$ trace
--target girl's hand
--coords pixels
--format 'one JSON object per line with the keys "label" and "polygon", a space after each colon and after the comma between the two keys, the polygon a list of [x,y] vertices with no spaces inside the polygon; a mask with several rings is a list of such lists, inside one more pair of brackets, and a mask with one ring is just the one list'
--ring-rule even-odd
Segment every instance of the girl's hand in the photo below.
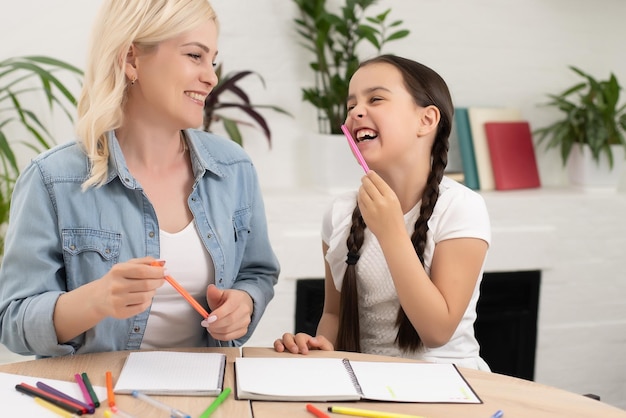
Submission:
{"label": "girl's hand", "polygon": [[396,194],[382,178],[376,173],[370,170],[362,179],[362,184],[359,189],[357,201],[364,220],[367,226],[379,240],[383,232],[395,233],[394,231],[405,230],[403,214],[401,206]]}
{"label": "girl's hand", "polygon": [[132,259],[126,262],[116,264],[101,278],[95,282],[91,293],[97,297],[98,302],[95,308],[102,317],[111,317],[119,319],[125,319],[145,311],[151,304],[157,289],[164,284],[163,268],[149,265],[154,260],[151,256],[138,259]]}
{"label": "girl's hand", "polygon": [[222,341],[227,341],[239,338],[243,336],[247,333],[253,311],[253,301],[249,294],[244,291],[235,289],[228,289],[222,290],[213,285],[209,285],[207,289],[207,299],[208,305],[212,312],[207,319],[203,320],[201,324],[204,326],[214,339]]}
{"label": "girl's hand", "polygon": [[327,351],[333,351],[334,347],[332,343],[328,341],[325,337],[321,335],[316,337],[313,337],[305,333],[299,333],[295,335],[286,332],[282,337],[282,339],[275,340],[274,345],[275,351],[280,352],[288,351],[295,354],[307,354],[310,349],[315,349]]}

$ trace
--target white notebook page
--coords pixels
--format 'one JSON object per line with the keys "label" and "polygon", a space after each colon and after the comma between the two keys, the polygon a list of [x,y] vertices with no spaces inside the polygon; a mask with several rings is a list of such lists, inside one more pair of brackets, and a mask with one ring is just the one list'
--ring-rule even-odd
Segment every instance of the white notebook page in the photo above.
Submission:
{"label": "white notebook page", "polygon": [[245,357],[236,359],[236,376],[240,398],[244,394],[253,395],[258,398],[266,397],[289,400],[307,400],[322,399],[326,400],[339,399],[359,399],[360,397],[341,359],[335,358],[264,358]]}
{"label": "white notebook page", "polygon": [[225,359],[225,355],[221,353],[192,353],[188,352],[144,351],[130,353],[116,382],[114,389],[114,393],[130,393],[135,390],[150,394],[158,394],[165,395],[172,394],[199,395],[220,393],[222,387]]}
{"label": "white notebook page", "polygon": [[385,401],[412,402],[426,402],[480,403],[480,401],[467,383],[462,377],[453,364],[369,362],[350,361],[351,366],[358,380],[365,399]]}

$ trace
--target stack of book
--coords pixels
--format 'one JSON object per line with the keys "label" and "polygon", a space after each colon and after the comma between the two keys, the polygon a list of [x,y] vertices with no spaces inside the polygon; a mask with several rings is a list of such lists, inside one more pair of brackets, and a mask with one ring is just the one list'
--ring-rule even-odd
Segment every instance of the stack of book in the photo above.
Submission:
{"label": "stack of book", "polygon": [[475,190],[508,190],[540,187],[540,179],[535,156],[531,130],[528,121],[523,120],[518,109],[508,108],[489,108],[469,107],[455,109],[455,115],[450,142],[451,156],[454,149],[458,149],[460,157],[464,184]]}

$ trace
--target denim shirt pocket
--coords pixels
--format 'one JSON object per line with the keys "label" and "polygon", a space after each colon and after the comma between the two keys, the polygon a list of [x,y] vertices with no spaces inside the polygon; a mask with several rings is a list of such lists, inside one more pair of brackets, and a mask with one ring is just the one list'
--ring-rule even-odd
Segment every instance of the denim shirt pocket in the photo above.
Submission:
{"label": "denim shirt pocket", "polygon": [[89,228],[71,228],[62,230],[63,254],[65,261],[68,291],[99,278],[106,274],[119,259],[122,237],[121,233]]}
{"label": "denim shirt pocket", "polygon": [[244,245],[247,238],[247,235],[251,232],[250,227],[251,215],[251,211],[249,207],[236,210],[233,216],[233,225],[235,241],[238,245]]}

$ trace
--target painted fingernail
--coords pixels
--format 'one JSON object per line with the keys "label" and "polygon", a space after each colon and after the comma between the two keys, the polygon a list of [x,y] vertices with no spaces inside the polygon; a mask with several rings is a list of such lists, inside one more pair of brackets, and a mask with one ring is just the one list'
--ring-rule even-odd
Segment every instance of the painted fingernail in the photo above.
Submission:
{"label": "painted fingernail", "polygon": [[217,320],[217,316],[213,315],[210,316],[202,321],[201,324],[202,326],[206,327]]}

